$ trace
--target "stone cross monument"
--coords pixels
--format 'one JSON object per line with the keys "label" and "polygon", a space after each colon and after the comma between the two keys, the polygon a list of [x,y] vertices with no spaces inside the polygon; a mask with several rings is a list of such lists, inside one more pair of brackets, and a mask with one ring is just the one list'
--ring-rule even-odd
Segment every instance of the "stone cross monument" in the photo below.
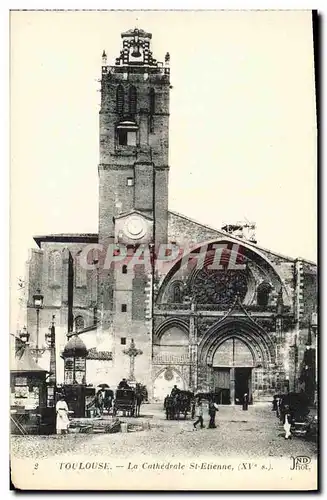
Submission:
{"label": "stone cross monument", "polygon": [[143,352],[135,347],[134,339],[131,339],[131,343],[129,348],[122,352],[130,357],[130,369],[129,380],[133,381],[134,380],[135,380],[134,372],[135,364],[135,359],[137,355],[139,355],[143,354]]}

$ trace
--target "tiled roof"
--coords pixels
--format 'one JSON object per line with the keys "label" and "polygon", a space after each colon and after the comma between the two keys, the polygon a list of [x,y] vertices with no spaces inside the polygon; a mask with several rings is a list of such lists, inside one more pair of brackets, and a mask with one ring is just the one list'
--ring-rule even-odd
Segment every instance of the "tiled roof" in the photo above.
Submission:
{"label": "tiled roof", "polygon": [[112,352],[106,351],[97,351],[96,348],[91,348],[88,353],[87,359],[92,360],[112,360]]}

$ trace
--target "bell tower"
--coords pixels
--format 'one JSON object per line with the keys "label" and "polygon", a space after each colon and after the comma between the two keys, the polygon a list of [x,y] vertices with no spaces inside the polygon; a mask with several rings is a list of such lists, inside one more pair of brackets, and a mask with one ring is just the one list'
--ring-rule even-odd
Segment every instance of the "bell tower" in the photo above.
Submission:
{"label": "bell tower", "polygon": [[[105,50],[102,55],[100,127],[99,202],[99,242],[106,249],[109,244],[115,243],[138,249],[139,244],[156,245],[167,242],[168,208],[168,170],[169,104],[170,81],[169,54],[165,56],[165,64],[154,59],[151,49],[151,34],[139,29],[133,29],[122,34],[122,49],[114,65],[108,65]],[[135,360],[135,379],[149,386],[152,357],[150,310],[151,306],[152,272],[143,265],[125,266],[118,265],[101,271],[98,290],[98,304],[102,313],[99,327],[103,335],[111,340],[113,361],[112,375],[114,384],[124,377],[128,378],[130,372],[129,359],[126,355],[126,348],[133,343],[140,354]]]}
{"label": "bell tower", "polygon": [[158,244],[167,242],[168,198],[168,171],[169,101],[170,81],[169,56],[167,52],[164,64],[154,59],[151,49],[151,34],[139,29],[135,29],[122,33],[122,49],[113,66],[107,65],[107,57],[104,50],[102,57],[100,128],[99,200],[99,242],[105,245],[109,242],[135,243],[148,242]]}

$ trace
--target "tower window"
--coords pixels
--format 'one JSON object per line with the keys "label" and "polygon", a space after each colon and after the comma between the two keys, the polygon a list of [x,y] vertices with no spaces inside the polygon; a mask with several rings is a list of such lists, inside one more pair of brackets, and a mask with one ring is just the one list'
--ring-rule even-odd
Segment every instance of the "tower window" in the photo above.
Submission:
{"label": "tower window", "polygon": [[122,268],[122,272],[123,274],[127,274],[127,265],[123,265]]}
{"label": "tower window", "polygon": [[127,179],[127,186],[132,187],[130,186],[134,186],[134,178],[130,177],[128,178]]}
{"label": "tower window", "polygon": [[117,113],[121,115],[123,115],[124,109],[124,89],[122,85],[119,85],[117,88],[116,101]]}
{"label": "tower window", "polygon": [[121,146],[136,146],[136,132],[125,129],[121,128],[123,129],[118,129],[118,144]]}
{"label": "tower window", "polygon": [[121,312],[127,312],[127,304],[122,304],[121,307]]}
{"label": "tower window", "polygon": [[135,87],[133,86],[132,85],[129,89],[129,113],[131,118],[135,118],[134,117],[136,113],[137,103],[137,92]]}
{"label": "tower window", "polygon": [[126,338],[125,337],[121,337],[121,345],[126,345]]}

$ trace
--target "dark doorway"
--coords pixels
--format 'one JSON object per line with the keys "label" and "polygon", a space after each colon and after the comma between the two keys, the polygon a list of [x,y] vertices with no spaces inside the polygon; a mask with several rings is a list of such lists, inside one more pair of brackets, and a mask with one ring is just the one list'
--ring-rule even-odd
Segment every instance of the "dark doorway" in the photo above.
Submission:
{"label": "dark doorway", "polygon": [[217,395],[217,399],[218,399],[217,403],[220,404],[226,405],[231,403],[230,398],[230,368],[220,368],[214,370],[214,391]]}
{"label": "dark doorway", "polygon": [[243,400],[244,394],[247,393],[250,401],[252,396],[251,391],[251,368],[235,368],[235,404],[242,404]]}

